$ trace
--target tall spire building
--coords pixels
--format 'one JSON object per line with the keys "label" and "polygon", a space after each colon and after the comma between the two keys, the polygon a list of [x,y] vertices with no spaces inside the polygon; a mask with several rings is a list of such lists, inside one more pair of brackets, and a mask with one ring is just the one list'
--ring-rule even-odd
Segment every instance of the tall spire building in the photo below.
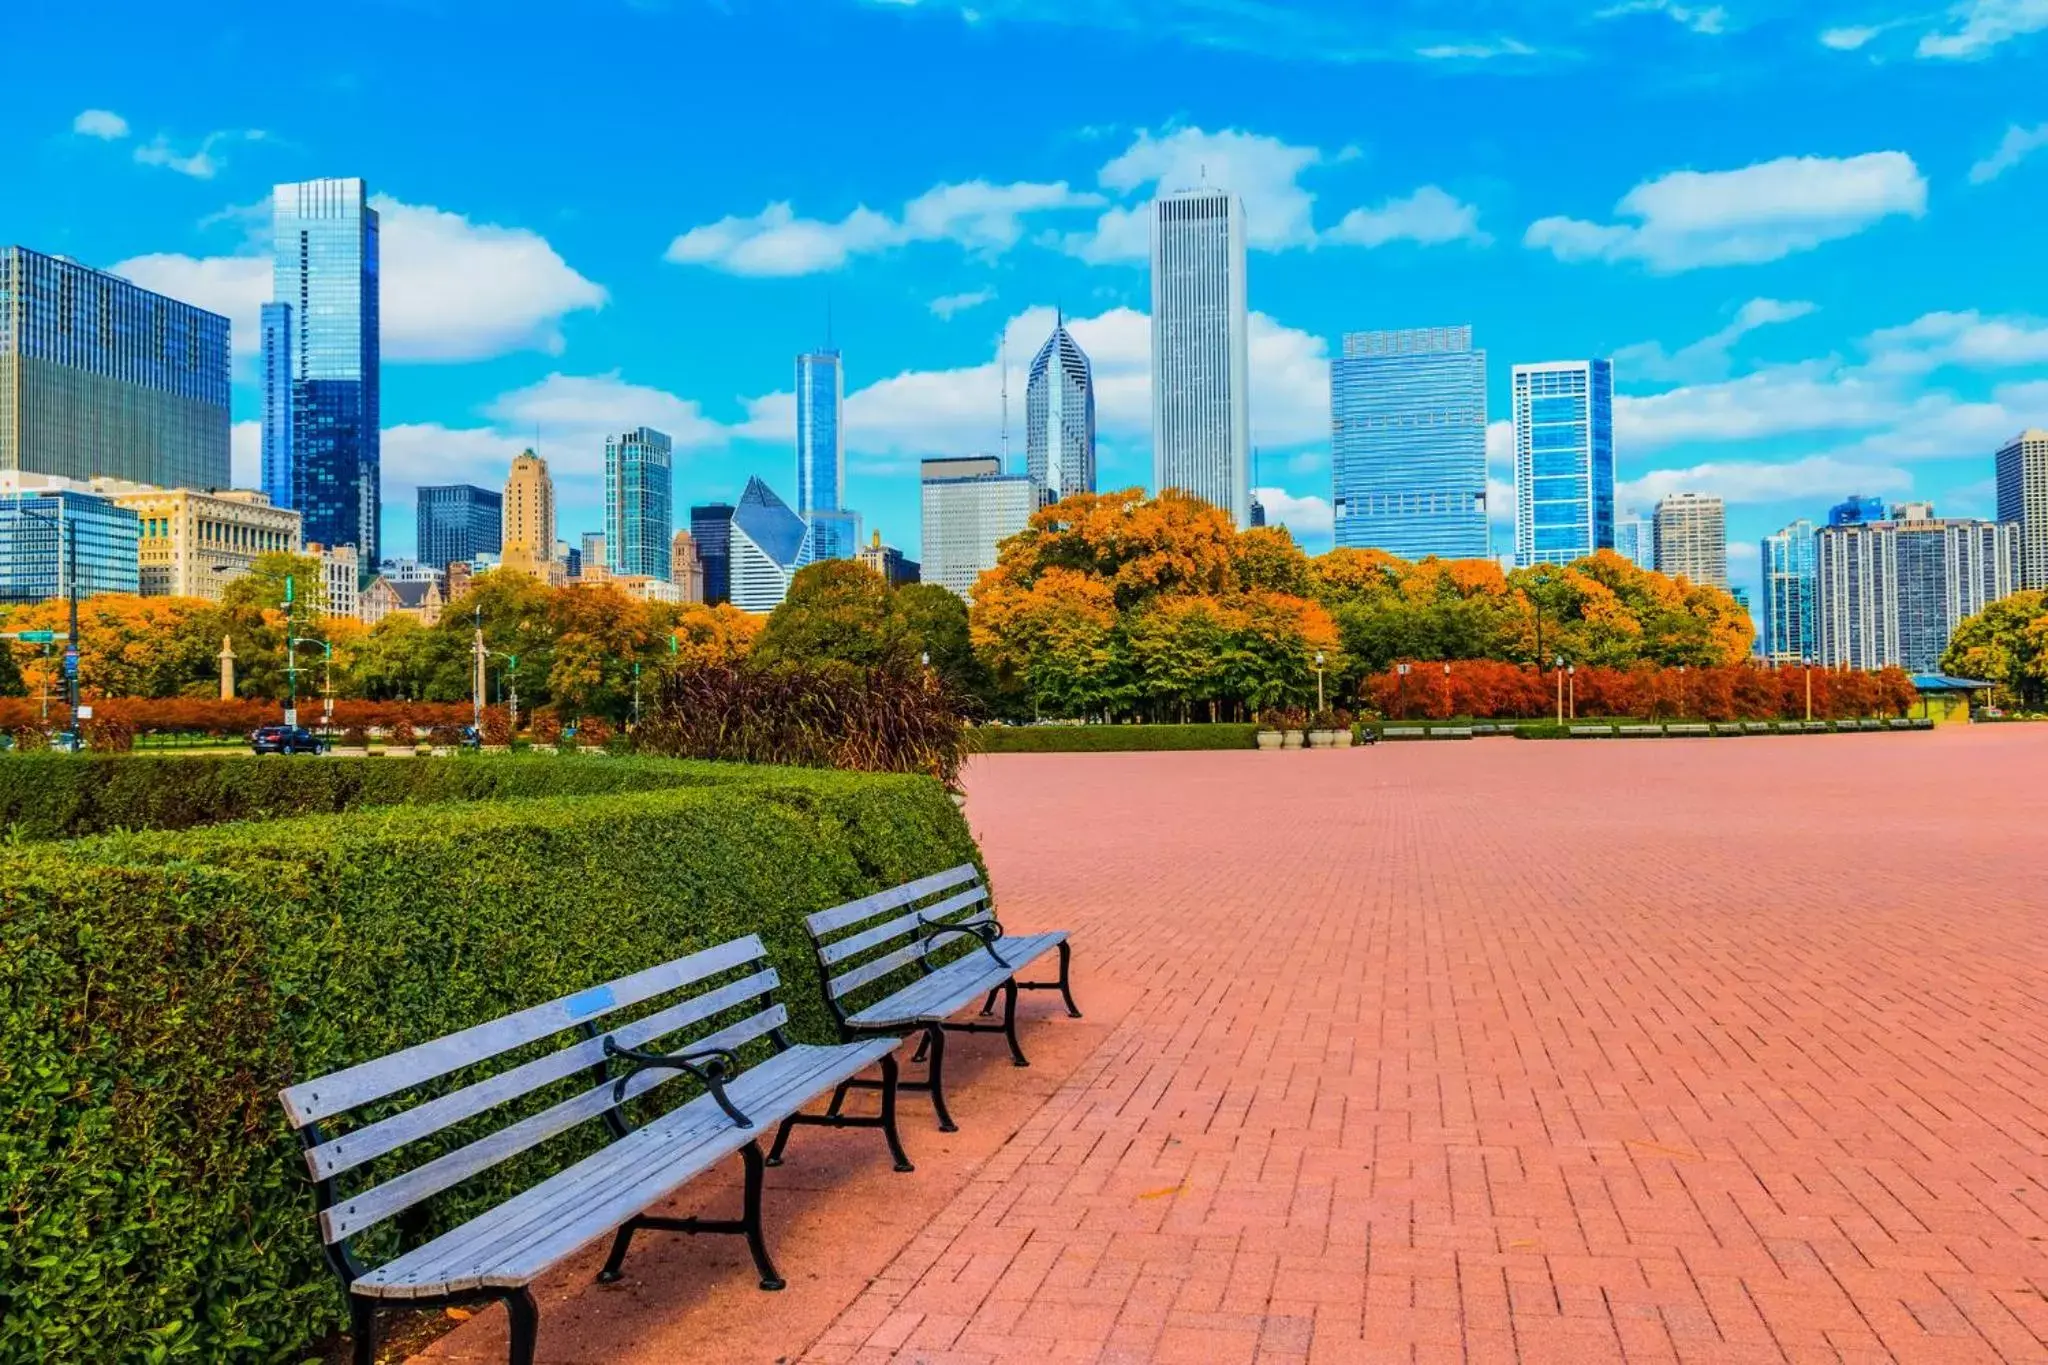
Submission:
{"label": "tall spire building", "polygon": [[1096,492],[1095,401],[1091,362],[1065,327],[1062,318],[1031,364],[1027,388],[1027,471],[1041,504],[1049,504],[1071,494]]}
{"label": "tall spire building", "polygon": [[830,347],[796,357],[796,400],[797,511],[809,527],[816,559],[851,558],[858,548],[859,516],[845,508],[844,378],[840,352]]}
{"label": "tall spire building", "polygon": [[1244,211],[1239,198],[1227,192],[1207,188],[1162,196],[1152,207],[1152,393],[1155,491],[1177,488],[1200,497],[1227,512],[1241,529],[1250,522],[1247,287]]}

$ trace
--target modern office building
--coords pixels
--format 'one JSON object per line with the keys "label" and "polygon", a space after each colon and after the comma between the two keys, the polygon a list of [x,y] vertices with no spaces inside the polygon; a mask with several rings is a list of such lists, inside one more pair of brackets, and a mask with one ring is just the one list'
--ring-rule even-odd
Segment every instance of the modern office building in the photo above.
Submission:
{"label": "modern office building", "polygon": [[1643,571],[1656,571],[1654,529],[1653,522],[1632,509],[1616,518],[1614,551]]}
{"label": "modern office building", "polygon": [[1836,527],[1859,525],[1886,521],[1887,517],[1885,504],[1881,498],[1853,495],[1830,509],[1828,525]]}
{"label": "modern office building", "polygon": [[678,601],[685,603],[702,603],[705,599],[705,569],[692,534],[689,530],[676,530],[672,539],[670,580],[678,590]]}
{"label": "modern office building", "polygon": [[1264,505],[1255,492],[1251,498],[1250,509],[1249,526],[1254,529],[1263,528],[1267,525],[1267,513]]}
{"label": "modern office building", "polygon": [[1816,535],[1818,652],[1823,666],[1868,669],[1897,666],[1915,673],[1938,673],[1940,658],[1959,623],[2019,588],[2021,535],[2013,523],[1934,518],[1922,503],[1890,521],[1822,527]]}
{"label": "modern office building", "polygon": [[604,534],[600,532],[586,532],[580,535],[580,560],[583,573],[600,577],[606,569],[608,561]]}
{"label": "modern office building", "polygon": [[135,512],[67,477],[0,469],[0,604],[15,605],[68,597],[72,593],[75,561],[77,594],[82,598],[111,593],[139,593],[139,519]]}
{"label": "modern office building", "polygon": [[229,322],[219,315],[158,295],[117,276],[18,246],[0,248],[0,469],[82,480],[107,477],[159,486],[218,488],[230,484]]}
{"label": "modern office building", "polygon": [[303,551],[320,562],[323,596],[321,600],[324,616],[360,619],[360,596],[364,581],[362,577],[360,557],[353,545],[324,546],[316,542],[308,542]]}
{"label": "modern office building", "polygon": [[730,519],[727,539],[731,605],[755,615],[769,613],[782,603],[795,572],[814,560],[808,525],[762,479],[751,477]]}
{"label": "modern office building", "polygon": [[380,560],[381,462],[379,223],[363,179],[341,178],[277,185],[273,194],[274,306],[264,314],[262,332],[267,351],[262,360],[266,491],[290,494],[281,504],[300,512],[308,542],[356,547],[360,567],[369,568]]}
{"label": "modern office building", "polygon": [[921,567],[918,561],[909,560],[898,548],[883,545],[880,531],[874,533],[870,544],[859,551],[857,560],[881,576],[893,588],[920,582]]}
{"label": "modern office building", "polygon": [[666,580],[670,571],[672,520],[671,440],[666,434],[643,426],[605,441],[605,494],[607,571],[614,576],[643,574]]}
{"label": "modern office building", "polygon": [[1331,372],[1332,454],[1335,543],[1342,547],[1379,549],[1402,558],[1483,558],[1487,552],[1485,351],[1473,350],[1470,326],[1347,334]]}
{"label": "modern office building", "polygon": [[1652,511],[1656,572],[1672,578],[1685,578],[1693,584],[1727,588],[1729,584],[1726,536],[1725,505],[1720,497],[1690,493],[1674,493],[1660,500]]}
{"label": "modern office building", "polygon": [[810,527],[816,558],[850,558],[858,547],[859,516],[846,508],[845,478],[844,375],[841,355],[835,348],[800,354],[796,360],[796,402],[797,510]]}
{"label": "modern office building", "polygon": [[1155,492],[1176,488],[1202,498],[1227,512],[1240,529],[1250,524],[1250,448],[1246,248],[1243,206],[1235,195],[1207,188],[1165,195],[1153,204],[1151,225],[1152,417]]}
{"label": "modern office building", "polygon": [[1096,492],[1096,408],[1091,361],[1064,326],[1063,317],[1057,319],[1055,329],[1033,360],[1028,373],[1026,404],[1027,472],[1043,503],[1049,504],[1073,493]]}
{"label": "modern office building", "polygon": [[998,457],[980,456],[923,460],[921,467],[922,521],[922,581],[940,584],[971,602],[974,585],[982,573],[996,565],[1001,542],[1027,528],[1038,498],[1030,476],[1004,474]]}
{"label": "modern office building", "polygon": [[2014,523],[2020,527],[2023,587],[2030,589],[2048,589],[2048,430],[2027,429],[2000,449],[1996,457],[1997,516],[2000,521]]}
{"label": "modern office building", "polygon": [[1568,563],[1614,545],[1613,364],[1605,359],[1515,366],[1512,373],[1516,482],[1516,559],[1521,566]]}
{"label": "modern office building", "polygon": [[417,489],[416,518],[417,560],[440,571],[452,562],[471,562],[482,555],[502,555],[504,546],[504,499],[501,493],[465,484],[422,486]]}
{"label": "modern office building", "polygon": [[[548,584],[558,583],[563,572],[553,557],[557,540],[554,484],[546,461],[530,449],[514,458],[501,499],[501,532],[498,552],[503,569],[534,577]],[[465,562],[474,562],[475,555],[466,557]]]}
{"label": "modern office building", "polygon": [[690,511],[690,530],[704,573],[703,601],[710,606],[731,601],[730,553],[730,528],[736,509],[730,504],[713,503],[693,506]]}
{"label": "modern office building", "polygon": [[186,489],[163,489],[123,481],[94,479],[90,489],[138,515],[139,592],[146,596],[177,596],[219,601],[227,584],[245,575],[263,554],[298,554],[301,546],[301,519],[295,511],[275,507],[261,492],[233,490],[210,494]]}
{"label": "modern office building", "polygon": [[1784,665],[1808,662],[1818,658],[1818,630],[1817,613],[1818,581],[1816,527],[1806,519],[1800,519],[1761,541],[1762,643],[1764,661]]}

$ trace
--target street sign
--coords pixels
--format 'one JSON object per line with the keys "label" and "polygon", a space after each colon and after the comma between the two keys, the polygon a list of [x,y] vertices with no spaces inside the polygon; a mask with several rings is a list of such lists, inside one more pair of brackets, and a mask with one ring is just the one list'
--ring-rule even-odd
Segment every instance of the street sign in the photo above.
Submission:
{"label": "street sign", "polygon": [[54,642],[57,637],[57,632],[50,630],[32,630],[15,633],[13,637],[22,643],[39,644],[49,644]]}
{"label": "street sign", "polygon": [[79,654],[76,646],[67,646],[63,658],[62,665],[64,676],[68,679],[77,677],[79,669]]}
{"label": "street sign", "polygon": [[89,720],[93,718],[93,706],[82,704],[77,708],[77,719],[81,721]]}

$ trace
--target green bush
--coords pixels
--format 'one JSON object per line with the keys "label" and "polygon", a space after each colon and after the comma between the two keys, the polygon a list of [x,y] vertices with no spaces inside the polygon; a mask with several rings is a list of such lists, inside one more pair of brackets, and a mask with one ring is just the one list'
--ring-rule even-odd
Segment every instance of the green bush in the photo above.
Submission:
{"label": "green bush", "polygon": [[1568,739],[1572,737],[1570,727],[1552,722],[1523,723],[1513,727],[1513,735],[1518,739],[1535,740]]}
{"label": "green bush", "polygon": [[750,780],[759,770],[738,766],[653,760],[597,763],[546,757],[468,757],[428,761],[394,761],[388,758],[293,758],[69,755],[44,753],[9,757],[0,763],[0,830],[31,840],[78,837],[115,831],[184,829],[230,821],[336,813],[363,807],[642,791]]}
{"label": "green bush", "polygon": [[[0,1362],[299,1358],[344,1324],[343,1298],[321,1258],[305,1169],[275,1097],[280,1088],[756,930],[768,941],[799,1036],[823,1040],[829,1031],[802,914],[975,857],[965,824],[937,782],[916,778],[781,772],[718,788],[381,811],[0,849],[0,1223]],[[459,1221],[578,1152],[594,1135],[578,1135],[452,1190],[422,1236]]]}
{"label": "green bush", "polygon": [[1120,752],[1255,749],[1257,732],[1261,727],[1250,724],[1201,724],[1179,725],[1154,724],[1150,725],[1101,725],[1079,726],[978,727],[969,732],[970,749],[982,753]]}

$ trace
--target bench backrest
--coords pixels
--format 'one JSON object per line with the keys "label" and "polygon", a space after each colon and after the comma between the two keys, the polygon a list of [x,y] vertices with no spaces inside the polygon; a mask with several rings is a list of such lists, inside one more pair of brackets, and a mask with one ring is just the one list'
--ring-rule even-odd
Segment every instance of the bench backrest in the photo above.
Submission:
{"label": "bench backrest", "polygon": [[966,936],[952,933],[935,939],[929,936],[931,926],[968,927],[994,921],[987,890],[976,865],[967,864],[806,917],[806,926],[816,946],[834,1012],[843,1014],[842,999],[906,967],[922,967],[935,958],[951,959]]}
{"label": "bench backrest", "polygon": [[[686,1073],[665,1068],[633,1074],[617,1100],[603,1044],[668,1052],[739,1047],[777,1032],[788,1020],[786,1009],[771,998],[779,982],[758,936],[749,936],[288,1088],[279,1095],[291,1125],[305,1139],[308,1168],[322,1187],[321,1230],[326,1243],[336,1244],[584,1122],[606,1115],[623,1129],[622,1104]],[[503,1125],[349,1197],[329,1198],[335,1177],[556,1083],[581,1078],[595,1082],[536,1112],[507,1118]],[[328,1138],[315,1126],[504,1056],[555,1041],[562,1045]]]}

